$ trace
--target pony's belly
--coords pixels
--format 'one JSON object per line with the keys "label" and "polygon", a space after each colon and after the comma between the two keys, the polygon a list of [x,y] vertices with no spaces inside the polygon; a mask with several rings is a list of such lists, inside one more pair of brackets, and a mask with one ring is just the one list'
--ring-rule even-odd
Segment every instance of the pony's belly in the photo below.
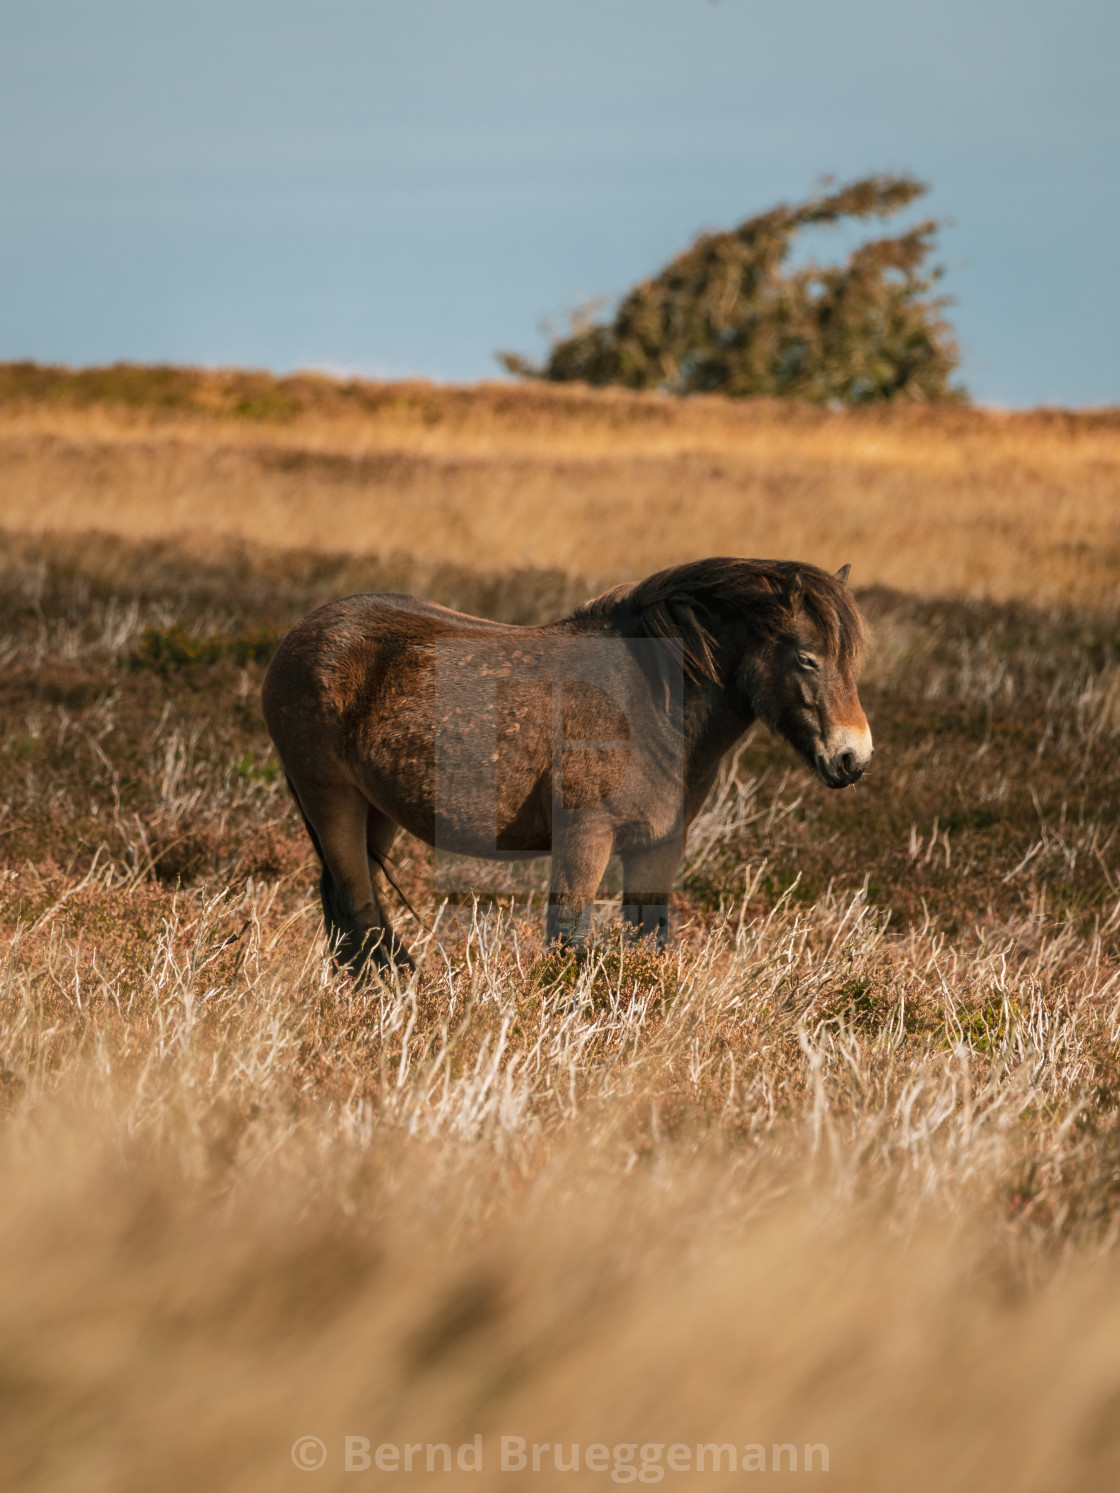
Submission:
{"label": "pony's belly", "polygon": [[461,849],[446,846],[439,847],[445,851],[462,855],[472,858],[504,863],[521,863],[547,857],[553,852],[550,844],[536,848],[521,850],[500,850],[491,846],[469,847]]}
{"label": "pony's belly", "polygon": [[463,817],[452,809],[441,811],[437,805],[431,843],[441,850],[490,860],[513,861],[550,855],[552,851],[552,836],[548,824],[501,821],[493,814],[477,817]]}
{"label": "pony's belly", "polygon": [[378,809],[403,829],[425,843],[444,851],[492,860],[509,861],[538,858],[552,854],[551,827],[536,815],[499,819],[491,803],[488,810],[485,805],[416,803],[386,792],[382,783],[381,791],[369,793]]}

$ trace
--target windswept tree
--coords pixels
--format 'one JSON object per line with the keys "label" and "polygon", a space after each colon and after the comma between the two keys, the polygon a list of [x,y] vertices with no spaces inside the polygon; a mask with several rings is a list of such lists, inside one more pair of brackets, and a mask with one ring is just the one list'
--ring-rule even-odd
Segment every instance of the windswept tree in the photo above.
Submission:
{"label": "windswept tree", "polygon": [[966,397],[963,389],[949,382],[960,357],[952,332],[942,313],[947,300],[932,293],[942,270],[926,266],[940,223],[929,218],[897,236],[866,241],[840,263],[786,268],[795,235],[803,229],[848,220],[887,219],[928,190],[910,176],[874,175],[814,197],[799,206],[782,205],[751,218],[730,231],[704,234],[655,276],[638,284],[623,297],[610,323],[576,317],[570,336],[554,340],[545,362],[537,368],[516,354],[499,355],[506,369],[520,376],[677,393],[716,392],[734,396],[773,396],[852,403],[894,398],[924,400]]}

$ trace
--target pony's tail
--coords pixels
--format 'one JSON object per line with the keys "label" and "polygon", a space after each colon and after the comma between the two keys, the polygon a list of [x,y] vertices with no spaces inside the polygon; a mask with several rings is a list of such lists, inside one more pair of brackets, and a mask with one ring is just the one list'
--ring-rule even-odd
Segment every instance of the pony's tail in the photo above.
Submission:
{"label": "pony's tail", "polygon": [[422,929],[428,930],[424,921],[416,911],[389,869],[386,857],[381,854],[370,842],[367,835],[367,857],[375,863],[404,907],[413,917]]}
{"label": "pony's tail", "polygon": [[292,799],[295,804],[324,871],[328,873],[321,843],[314,827],[303,809],[300,799],[291,778],[286,773],[285,778]]}

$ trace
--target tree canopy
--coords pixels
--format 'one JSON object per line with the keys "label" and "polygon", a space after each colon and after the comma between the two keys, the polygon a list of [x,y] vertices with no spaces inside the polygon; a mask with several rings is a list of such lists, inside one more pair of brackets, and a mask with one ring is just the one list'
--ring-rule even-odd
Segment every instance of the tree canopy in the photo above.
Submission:
{"label": "tree canopy", "polygon": [[577,315],[569,336],[554,339],[544,364],[535,367],[517,354],[499,354],[506,369],[520,376],[677,393],[717,392],[733,396],[771,396],[854,403],[885,399],[929,400],[966,397],[964,389],[949,382],[959,360],[957,344],[942,313],[947,299],[932,294],[942,270],[926,266],[940,223],[929,218],[897,236],[873,239],[856,247],[842,263],[786,268],[795,236],[801,229],[848,220],[887,219],[925,192],[925,185],[907,175],[873,175],[812,197],[801,205],[780,205],[725,232],[703,234],[659,273],[625,293],[609,323]]}

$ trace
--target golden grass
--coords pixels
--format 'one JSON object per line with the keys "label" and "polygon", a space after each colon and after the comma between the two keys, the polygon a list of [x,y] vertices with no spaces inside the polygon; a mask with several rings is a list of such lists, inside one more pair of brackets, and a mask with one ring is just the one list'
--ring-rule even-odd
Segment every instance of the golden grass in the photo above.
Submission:
{"label": "golden grass", "polygon": [[69,385],[52,401],[9,393],[0,406],[0,478],[5,526],[34,534],[97,528],[136,538],[223,535],[281,546],[378,555],[413,554],[422,562],[501,570],[517,567],[554,568],[604,584],[695,556],[722,553],[801,558],[832,567],[851,560],[856,581],[930,594],[1092,603],[1120,581],[1120,422],[1112,415],[1011,414],[953,409],[830,412],[709,398],[688,400],[547,388],[442,389],[423,385],[333,385],[327,380],[264,381],[239,405],[220,375],[192,375],[187,395],[167,409],[120,402],[77,402]]}
{"label": "golden grass", "polygon": [[[569,1488],[641,1480],[694,1489],[739,1482],[757,1448],[794,1447],[800,1468],[750,1479],[815,1485],[827,1446],[826,1487],[1091,1493],[1120,1483],[1120,890],[1115,783],[1120,635],[1114,598],[1116,420],[905,411],[859,416],[513,389],[454,390],[128,372],[111,378],[52,375],[0,404],[0,1414],[2,1487],[46,1493],[241,1493],[378,1484]],[[621,946],[609,896],[584,962],[543,951],[534,909],[439,908],[423,851],[405,842],[396,869],[424,924],[397,914],[422,956],[415,979],[354,988],[324,961],[312,861],[262,733],[257,646],[317,602],[347,589],[413,587],[513,621],[559,613],[583,585],[717,548],[853,561],[862,581],[1086,604],[1077,609],[865,595],[879,643],[863,691],[879,745],[874,773],[853,793],[827,795],[763,733],[752,737],[695,826],[667,956]],[[418,1447],[411,1472],[361,1467],[368,1449]],[[426,1465],[479,1435],[482,1472]],[[739,1472],[698,1470],[699,1447],[733,1447]],[[292,1445],[312,1435],[326,1446],[320,1471],[296,1468]],[[527,1469],[502,1471],[501,1437],[525,1441]],[[676,526],[653,514],[660,498],[697,506]],[[730,542],[755,505],[761,540]],[[532,559],[565,573],[501,574]]]}
{"label": "golden grass", "polygon": [[[951,958],[935,932],[888,939],[858,897],[728,921],[669,959],[622,953],[609,929],[582,970],[540,953],[534,921],[489,914],[444,930],[414,982],[357,992],[321,964],[309,906],[282,917],[274,889],[160,900],[107,861],[63,905],[26,926],[2,963],[10,1115],[0,1145],[0,1339],[9,1419],[3,1434],[7,1488],[266,1490],[302,1485],[289,1448],[312,1435],[328,1449],[317,1486],[346,1488],[346,1437],[378,1446],[483,1444],[482,1486],[503,1486],[502,1437],[550,1447],[606,1445],[615,1469],[641,1453],[671,1483],[702,1488],[697,1446],[759,1447],[828,1447],[830,1485],[853,1489],[1102,1489],[1120,1473],[1120,1288],[1108,1153],[1076,1112],[1117,1031],[1117,984],[1060,943]],[[547,1450],[531,1486],[567,1486]],[[664,1474],[668,1445],[689,1470]]]}

